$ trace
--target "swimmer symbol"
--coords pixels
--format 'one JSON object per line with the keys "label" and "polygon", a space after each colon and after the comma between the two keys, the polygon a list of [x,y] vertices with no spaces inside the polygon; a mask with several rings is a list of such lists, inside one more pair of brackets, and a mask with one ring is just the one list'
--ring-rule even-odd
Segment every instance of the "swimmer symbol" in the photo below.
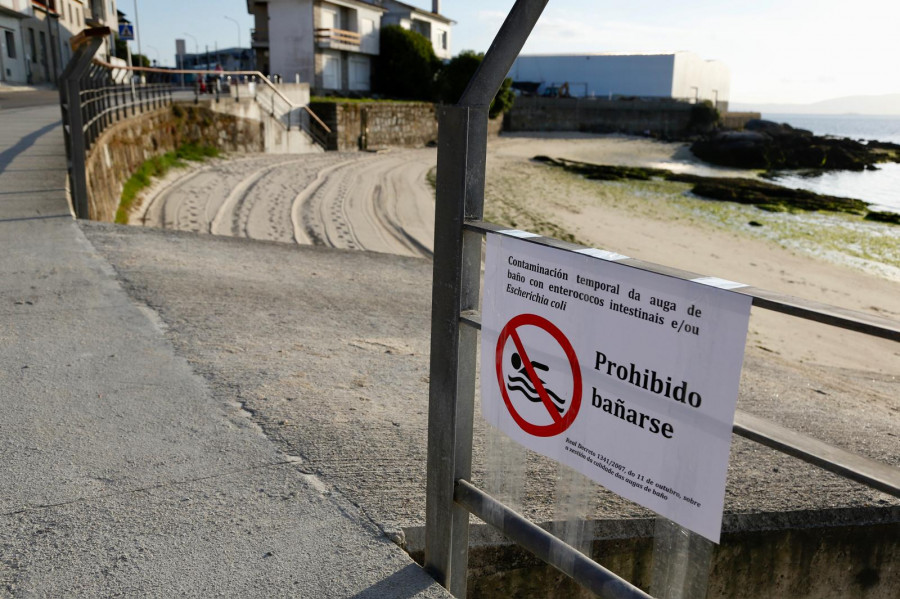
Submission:
{"label": "swimmer symbol", "polygon": [[[541,399],[539,393],[530,380],[528,376],[524,365],[522,359],[518,353],[513,353],[511,357],[511,363],[516,372],[507,376],[507,389],[510,391],[518,391],[527,398],[530,402],[541,403]],[[565,400],[562,399],[548,387],[546,383],[543,379],[539,379],[549,397],[553,400],[555,409],[561,414],[564,410],[565,404]],[[537,374],[538,370],[548,372],[549,370],[548,366],[536,361],[531,361],[531,365]]]}

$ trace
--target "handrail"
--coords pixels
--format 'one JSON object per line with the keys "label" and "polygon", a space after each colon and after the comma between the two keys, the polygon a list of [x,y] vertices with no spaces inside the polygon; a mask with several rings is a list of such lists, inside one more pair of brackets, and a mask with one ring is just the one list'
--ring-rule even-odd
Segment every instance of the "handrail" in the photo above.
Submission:
{"label": "handrail", "polygon": [[306,105],[297,105],[281,92],[269,78],[259,71],[229,71],[203,70],[165,69],[154,67],[140,67],[124,65],[125,66],[115,65],[95,58],[92,63],[106,68],[141,72],[178,75],[179,74],[199,75],[204,74],[209,74],[221,76],[230,75],[253,76],[257,77],[262,81],[278,96],[293,108],[303,108],[328,134],[332,133],[331,129]]}

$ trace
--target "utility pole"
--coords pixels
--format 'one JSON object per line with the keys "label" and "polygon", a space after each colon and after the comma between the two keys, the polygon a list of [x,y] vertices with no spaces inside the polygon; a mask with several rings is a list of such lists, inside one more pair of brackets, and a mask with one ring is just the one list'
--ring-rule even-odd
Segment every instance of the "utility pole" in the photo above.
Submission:
{"label": "utility pole", "polygon": [[225,19],[229,20],[235,23],[237,28],[238,40],[238,46],[237,44],[238,52],[238,70],[243,70],[242,57],[241,41],[240,28],[240,24],[237,20],[227,16],[223,15]]}
{"label": "utility pole", "polygon": [[[195,45],[195,51],[193,65],[196,68],[199,63],[199,47],[197,38],[190,34],[186,32],[182,34],[189,37],[194,41]],[[182,68],[184,68],[184,58],[182,58]]]}
{"label": "utility pole", "polygon": [[138,0],[134,0],[135,20],[135,35],[138,48],[138,54],[143,56],[142,51],[140,37],[140,32],[138,10]]}

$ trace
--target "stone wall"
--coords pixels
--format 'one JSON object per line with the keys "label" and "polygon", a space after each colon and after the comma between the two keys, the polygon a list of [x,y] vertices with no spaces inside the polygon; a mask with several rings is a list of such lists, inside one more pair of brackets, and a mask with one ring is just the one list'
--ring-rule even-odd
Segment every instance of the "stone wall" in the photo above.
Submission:
{"label": "stone wall", "polygon": [[310,104],[310,108],[325,122],[332,131],[327,149],[331,150],[346,151],[373,149],[392,146],[407,147],[423,147],[437,142],[437,122],[435,105],[430,103],[391,103],[383,102],[363,103],[351,102],[345,103],[315,102]]}
{"label": "stone wall", "polygon": [[722,125],[724,128],[731,129],[742,130],[748,121],[761,118],[761,113],[757,112],[725,112],[721,114]]}
{"label": "stone wall", "polygon": [[90,219],[109,222],[114,220],[124,184],[137,170],[144,161],[171,151],[184,144],[191,143],[214,146],[224,151],[249,152],[263,152],[263,136],[261,123],[211,111],[207,108],[188,104],[176,104],[168,107],[123,120],[111,127],[98,138],[88,153],[86,164]]}
{"label": "stone wall", "polygon": [[529,97],[519,96],[512,109],[507,113],[504,128],[511,131],[577,131],[602,133],[653,134],[675,138],[686,133],[691,123],[692,105],[685,103],[594,99]]}
{"label": "stone wall", "polygon": [[[438,136],[437,105],[430,103],[398,103],[376,102],[369,103],[351,102],[314,102],[309,105],[312,111],[321,118],[332,131],[326,150],[338,151],[370,150],[386,147],[422,147],[436,144]],[[504,122],[502,118],[489,120],[488,133],[493,136],[499,135]]]}

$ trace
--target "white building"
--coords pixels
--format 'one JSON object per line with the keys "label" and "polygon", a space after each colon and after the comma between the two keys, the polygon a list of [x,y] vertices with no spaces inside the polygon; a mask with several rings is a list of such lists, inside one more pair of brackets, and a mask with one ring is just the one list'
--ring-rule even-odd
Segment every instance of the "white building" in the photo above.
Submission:
{"label": "white building", "polygon": [[[2,47],[0,62],[0,80],[12,83],[32,83],[55,82],[72,56],[69,40],[91,24],[107,26],[114,30],[117,25],[116,0],[0,0],[0,43]],[[108,60],[113,36],[109,37],[98,52],[98,56]]]}
{"label": "white building", "polygon": [[252,44],[257,53],[257,66],[264,72],[280,75],[290,82],[298,74],[301,81],[310,83],[311,87],[322,90],[349,90],[368,91],[370,87],[372,57],[378,55],[380,19],[384,9],[360,0],[248,0],[248,11],[256,17]]}
{"label": "white building", "polygon": [[648,98],[670,98],[691,101],[709,100],[726,109],[730,90],[730,73],[727,67],[719,61],[705,60],[690,52],[675,52],[663,54],[625,54],[613,53],[570,55],[527,55],[517,58],[509,74],[513,81],[540,84],[538,94],[550,86],[560,86],[567,83],[571,95],[578,97],[605,97],[630,96]]}
{"label": "white building", "polygon": [[29,8],[30,0],[0,0],[0,82],[23,84],[28,81],[28,72],[21,23],[29,16],[25,8]]}
{"label": "white building", "polygon": [[452,58],[451,47],[451,27],[455,22],[439,14],[440,7],[439,0],[432,0],[432,8],[431,12],[394,0],[379,0],[379,4],[389,11],[382,17],[381,26],[398,25],[406,29],[419,33],[430,40],[436,56],[443,61]]}
{"label": "white building", "polygon": [[[383,25],[396,24],[423,34],[431,40],[437,55],[442,58],[450,58],[450,19],[392,0],[247,0],[248,12],[255,17],[255,27],[252,33],[252,47],[256,53],[257,67],[265,73],[281,75],[286,81],[293,81],[297,75],[317,91],[366,92],[371,90],[371,75],[373,60],[380,52],[380,29]],[[438,0],[433,0],[436,11]]]}

